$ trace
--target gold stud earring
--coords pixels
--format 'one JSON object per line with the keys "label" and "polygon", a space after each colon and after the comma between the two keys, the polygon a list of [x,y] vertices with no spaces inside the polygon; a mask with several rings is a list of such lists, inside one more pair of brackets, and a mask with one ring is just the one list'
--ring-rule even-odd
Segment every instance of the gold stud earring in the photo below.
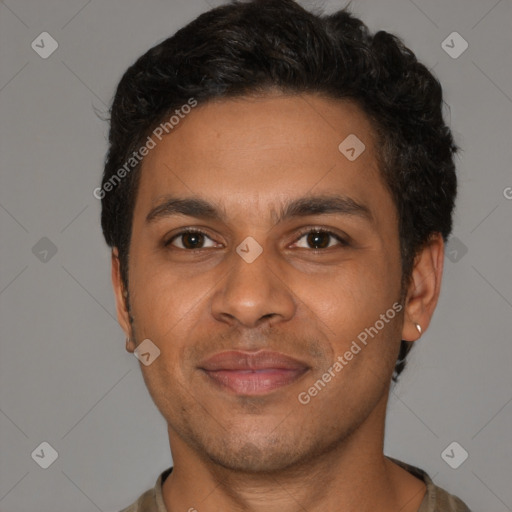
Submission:
{"label": "gold stud earring", "polygon": [[421,326],[417,323],[415,325],[421,337],[422,333],[422,329]]}

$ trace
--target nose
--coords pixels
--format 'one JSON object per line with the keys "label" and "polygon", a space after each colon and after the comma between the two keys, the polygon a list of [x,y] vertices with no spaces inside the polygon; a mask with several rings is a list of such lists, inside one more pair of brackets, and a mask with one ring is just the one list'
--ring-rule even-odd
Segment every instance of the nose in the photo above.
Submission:
{"label": "nose", "polygon": [[221,280],[212,298],[212,314],[216,320],[247,327],[258,327],[267,321],[269,325],[290,320],[296,312],[296,301],[292,292],[286,281],[286,275],[279,267],[278,263],[272,262],[270,252],[265,250],[252,262],[245,261],[235,250],[231,256],[232,260],[230,270],[225,278]]}

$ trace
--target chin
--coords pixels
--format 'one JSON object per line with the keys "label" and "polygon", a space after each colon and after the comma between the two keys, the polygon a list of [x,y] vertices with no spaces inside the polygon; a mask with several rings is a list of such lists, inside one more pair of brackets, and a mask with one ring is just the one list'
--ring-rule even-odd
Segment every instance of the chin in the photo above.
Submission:
{"label": "chin", "polygon": [[276,449],[276,447],[270,447],[260,448],[249,442],[236,450],[219,453],[209,453],[208,455],[211,460],[222,467],[239,473],[260,474],[281,473],[289,468],[301,458],[297,452],[293,453],[286,449]]}
{"label": "chin", "polygon": [[203,439],[196,447],[212,462],[226,469],[240,473],[257,474],[281,474],[286,471],[304,464],[318,452],[319,446],[303,446],[300,440],[291,435],[285,436],[271,436],[262,432],[260,436],[242,437],[238,436],[229,438]]}

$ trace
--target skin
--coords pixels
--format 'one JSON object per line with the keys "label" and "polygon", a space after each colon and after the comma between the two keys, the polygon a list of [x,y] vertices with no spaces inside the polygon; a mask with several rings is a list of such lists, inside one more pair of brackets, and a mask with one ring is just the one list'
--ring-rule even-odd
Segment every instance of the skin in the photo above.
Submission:
{"label": "skin", "polygon": [[[397,211],[378,169],[373,128],[365,114],[353,103],[306,94],[293,96],[271,93],[261,96],[217,101],[198,106],[145,157],[134,211],[127,291],[122,285],[116,248],[112,256],[112,275],[119,321],[129,339],[126,349],[131,353],[140,342],[149,337],[162,353],[150,366],[140,365],[149,392],[167,422],[174,469],[162,488],[167,510],[292,512],[298,511],[417,511],[425,493],[425,484],[383,456],[384,425],[390,382],[401,338],[412,342],[419,338],[416,322],[426,331],[437,302],[442,275],[444,246],[441,236],[434,236],[417,256],[402,311],[389,321],[306,406],[300,403],[297,396],[308,389],[349,349],[351,342],[401,298],[401,271]],[[235,395],[217,387],[196,366],[206,358],[225,350],[257,351],[261,349],[276,350],[307,363],[309,370],[296,381],[260,397]],[[334,193],[351,198],[366,207],[372,216],[334,213],[291,218],[278,222],[275,215],[284,203],[299,197]],[[220,207],[226,219],[216,220],[179,215],[161,216],[149,223],[145,217],[170,194],[204,199]],[[367,148],[355,161],[349,161],[337,147],[350,134],[356,134]],[[234,250],[250,235],[264,251],[250,264]],[[300,228],[320,228],[349,239],[347,246],[328,234],[318,239],[299,232]],[[181,236],[164,245],[181,229],[199,227],[208,233],[206,237]],[[126,305],[127,293],[133,322]]]}

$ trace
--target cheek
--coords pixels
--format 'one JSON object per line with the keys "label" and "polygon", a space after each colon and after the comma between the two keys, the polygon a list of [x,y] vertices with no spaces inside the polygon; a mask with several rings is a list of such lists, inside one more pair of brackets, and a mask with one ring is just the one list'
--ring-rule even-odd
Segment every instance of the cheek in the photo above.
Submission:
{"label": "cheek", "polygon": [[[375,322],[379,315],[388,309],[397,298],[399,291],[399,276],[390,263],[391,258],[386,259],[376,251],[365,251],[347,259],[340,264],[321,272],[317,270],[313,273],[291,267],[282,271],[283,280],[294,296],[300,310],[301,302],[306,308],[305,315],[314,315],[337,335],[357,327],[361,329]],[[139,337],[167,337],[174,332],[190,337],[190,332],[184,328],[193,329],[199,319],[204,320],[204,314],[214,293],[219,291],[222,281],[220,273],[226,271],[225,266],[204,270],[199,273],[173,269],[170,262],[134,253],[130,265],[130,299]],[[285,286],[278,282],[275,286]]]}
{"label": "cheek", "polygon": [[214,284],[218,281],[212,273],[205,273],[190,275],[175,270],[170,263],[141,258],[137,260],[133,257],[133,273],[130,266],[130,299],[134,321],[134,328],[138,343],[148,337],[160,349],[160,355],[158,369],[153,371],[151,366],[142,368],[152,380],[153,386],[160,387],[167,381],[185,382],[188,376],[189,365],[188,352],[192,345],[205,337],[202,327],[205,320],[205,312],[209,310],[208,303]]}
{"label": "cheek", "polygon": [[160,256],[156,257],[148,252],[135,251],[130,256],[130,276],[129,283],[132,308],[138,313],[137,322],[144,323],[146,328],[157,327],[161,324],[169,325],[176,322],[186,314],[187,309],[190,309],[190,303],[193,299],[198,297],[197,280],[184,278],[178,270],[173,269],[172,263],[166,261]]}
{"label": "cheek", "polygon": [[356,259],[322,280],[323,284],[315,295],[310,288],[305,296],[319,304],[326,321],[330,325],[351,328],[356,327],[363,328],[374,323],[382,313],[392,307],[393,303],[399,299],[400,293],[400,275],[396,263],[387,262],[380,256],[373,257],[365,255],[364,259]]}
{"label": "cheek", "polygon": [[393,369],[400,340],[401,321],[399,300],[400,294],[400,274],[395,263],[392,269],[380,256],[380,260],[376,257],[370,261],[355,263],[336,274],[327,282],[321,294],[309,294],[310,299],[324,305],[320,311],[322,323],[328,326],[329,350],[331,360],[325,363],[325,367],[318,369],[314,379],[321,377],[321,373],[328,371],[338,357],[342,357],[340,369],[336,374],[332,390],[338,389],[345,397],[348,390],[356,396],[362,396],[361,392],[365,390],[369,393],[380,389],[383,382],[387,382]]}

